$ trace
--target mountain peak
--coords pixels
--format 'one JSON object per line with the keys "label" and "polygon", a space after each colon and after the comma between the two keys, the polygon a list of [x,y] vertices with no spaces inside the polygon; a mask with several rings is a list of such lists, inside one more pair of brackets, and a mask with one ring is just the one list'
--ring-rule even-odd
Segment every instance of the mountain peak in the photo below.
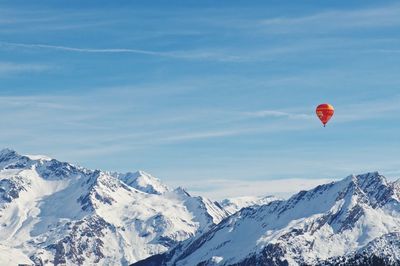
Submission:
{"label": "mountain peak", "polygon": [[1,154],[10,153],[16,153],[16,151],[9,148],[4,148],[0,150],[0,156]]}
{"label": "mountain peak", "polygon": [[362,190],[373,187],[378,187],[383,185],[387,185],[388,183],[387,179],[382,175],[379,174],[379,172],[370,172],[366,173],[357,175],[351,175],[339,182],[346,183],[348,183],[355,186]]}
{"label": "mountain peak", "polygon": [[190,197],[190,195],[186,190],[186,189],[181,186],[178,187],[173,190],[178,194],[188,196]]}
{"label": "mountain peak", "polygon": [[44,155],[22,155],[15,151],[15,150],[9,148],[5,148],[0,150],[0,161],[3,161],[4,159],[8,159],[6,160],[13,158],[25,157],[31,160],[36,161],[42,160],[43,161],[50,161],[53,159],[49,157]]}
{"label": "mountain peak", "polygon": [[20,156],[17,152],[13,150],[8,148],[3,148],[5,149],[0,150],[0,161],[14,157],[16,157]]}
{"label": "mountain peak", "polygon": [[15,151],[11,149],[5,148],[7,149],[2,149],[0,152],[0,169],[7,168],[21,168],[25,167],[29,165],[29,158],[21,155],[19,154]]}
{"label": "mountain peak", "polygon": [[375,180],[379,179],[380,180],[384,180],[385,178],[376,171],[377,172],[370,172],[363,174],[361,174],[354,177],[359,181],[362,181],[367,179],[371,180]]}
{"label": "mountain peak", "polygon": [[374,171],[376,172],[369,172],[362,174],[355,175],[355,174],[348,176],[345,180],[347,179],[352,180],[358,182],[368,179],[380,179],[385,178],[381,175],[380,175],[378,171]]}
{"label": "mountain peak", "polygon": [[[149,258],[145,263],[135,265],[150,265],[154,262],[158,265],[212,265],[215,257],[219,257],[222,265],[332,265],[321,263],[330,258],[335,258],[352,254],[363,256],[369,256],[374,255],[385,258],[388,252],[400,252],[397,242],[380,240],[380,236],[393,232],[399,232],[400,203],[394,188],[397,184],[387,182],[385,177],[376,172],[358,175],[352,175],[340,181],[317,186],[313,189],[299,192],[287,200],[280,200],[265,204],[242,209],[232,215],[217,225],[191,241],[186,242],[167,253],[162,257]],[[249,200],[243,197],[239,202]],[[367,244],[368,252],[363,251]]]}
{"label": "mountain peak", "polygon": [[159,195],[171,190],[159,180],[159,179],[145,172],[145,171],[140,170],[134,173],[127,173],[119,177],[124,183],[128,185],[146,193],[153,194],[157,194]]}
{"label": "mountain peak", "polygon": [[25,156],[9,149],[0,150],[0,263],[14,256],[2,251],[4,246],[12,252],[28,256],[29,264],[42,264],[46,261],[52,264],[85,265],[126,265],[154,254],[162,253],[182,241],[195,236],[204,230],[213,226],[227,216],[224,210],[209,200],[191,196],[182,190],[178,197],[175,192],[165,193],[170,190],[160,180],[144,171],[126,174],[105,172],[98,170],[91,170],[42,156]]}
{"label": "mountain peak", "polygon": [[0,150],[0,162],[2,167],[20,168],[21,168],[22,165],[26,166],[30,166],[36,163],[36,161],[51,161],[52,159],[46,156],[42,155],[22,155],[17,152],[14,150],[7,148]]}

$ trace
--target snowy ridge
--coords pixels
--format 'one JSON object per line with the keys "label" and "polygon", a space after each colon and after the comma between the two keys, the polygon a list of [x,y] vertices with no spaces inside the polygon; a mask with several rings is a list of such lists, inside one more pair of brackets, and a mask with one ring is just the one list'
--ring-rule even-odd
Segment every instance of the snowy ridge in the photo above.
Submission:
{"label": "snowy ridge", "polygon": [[400,261],[400,232],[386,234],[375,239],[362,248],[345,256],[331,258],[325,261],[321,261],[320,264],[325,265],[335,265],[339,264],[344,265],[398,265]]}
{"label": "snowy ridge", "polygon": [[[397,184],[388,182],[385,178],[377,173],[369,173],[364,175],[350,176],[340,181],[322,185],[308,191],[302,191],[287,200],[277,200],[265,205],[245,208],[227,218],[210,230],[199,236],[185,242],[167,253],[149,258],[134,265],[257,265],[371,265],[370,262],[383,261],[389,264],[400,263],[399,257],[400,251],[399,239],[400,225],[400,209],[399,192]],[[350,264],[339,264],[347,260]]]}
{"label": "snowy ridge", "polygon": [[264,205],[276,200],[278,200],[279,199],[273,196],[260,197],[254,196],[245,196],[243,197],[229,198],[221,201],[220,204],[229,214],[233,214],[243,208],[256,205]]}
{"label": "snowy ridge", "polygon": [[163,184],[161,182],[159,179],[143,171],[139,171],[134,173],[121,174],[117,174],[117,177],[121,180],[128,185],[137,189],[144,192],[154,194],[162,194],[170,190],[169,189],[169,188]]}
{"label": "snowy ridge", "polygon": [[218,205],[205,198],[191,196],[182,189],[171,190],[157,179],[141,171],[136,173],[118,174],[83,168],[41,156],[23,156],[10,149],[0,151],[0,264],[7,262],[9,254],[15,254],[16,258],[15,263],[27,263],[27,258],[37,265],[127,265],[149,256],[167,251],[180,242],[207,230],[227,216],[226,211]]}
{"label": "snowy ridge", "polygon": [[33,262],[24,254],[23,254],[21,250],[11,248],[6,246],[0,245],[0,255],[1,253],[0,260],[0,265],[16,265],[15,262],[17,262],[21,264],[30,264]]}

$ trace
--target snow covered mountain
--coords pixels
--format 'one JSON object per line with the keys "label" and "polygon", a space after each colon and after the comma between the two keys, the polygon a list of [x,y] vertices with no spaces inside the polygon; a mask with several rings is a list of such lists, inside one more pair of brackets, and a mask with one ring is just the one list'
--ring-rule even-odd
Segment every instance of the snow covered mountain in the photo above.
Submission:
{"label": "snow covered mountain", "polygon": [[273,196],[260,197],[254,196],[245,196],[241,197],[229,198],[221,201],[220,204],[229,214],[232,214],[238,211],[243,208],[256,205],[264,205],[276,200],[278,200],[279,199]]}
{"label": "snow covered mountain", "polygon": [[40,265],[126,265],[155,254],[163,253],[180,242],[207,230],[229,215],[220,205],[202,197],[193,197],[181,188],[173,190],[162,184],[159,180],[144,172],[123,174],[103,172],[98,170],[91,170],[42,156],[22,156],[10,149],[0,150],[0,265],[11,265],[21,263],[33,263]]}
{"label": "snow covered mountain", "polygon": [[400,182],[390,183],[382,176],[377,173],[370,173],[365,175],[350,176],[340,181],[322,185],[308,191],[301,191],[287,200],[273,201],[265,205],[245,208],[227,218],[206,232],[182,243],[167,253],[151,257],[133,265],[244,265],[400,265]]}

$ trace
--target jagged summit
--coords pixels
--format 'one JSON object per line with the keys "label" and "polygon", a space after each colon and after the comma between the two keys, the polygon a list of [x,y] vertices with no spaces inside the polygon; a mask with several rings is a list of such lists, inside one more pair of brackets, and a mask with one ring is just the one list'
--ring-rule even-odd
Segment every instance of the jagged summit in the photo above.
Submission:
{"label": "jagged summit", "polygon": [[121,174],[88,169],[42,156],[22,155],[10,149],[2,149],[0,153],[0,254],[0,262],[7,261],[10,253],[23,263],[31,262],[40,265],[52,264],[83,265],[128,265],[142,259],[149,258],[137,265],[225,265],[298,265],[306,264],[335,265],[340,262],[347,262],[354,265],[364,265],[371,261],[382,261],[387,264],[399,263],[400,252],[398,242],[400,227],[400,182],[390,182],[377,172],[350,176],[339,181],[321,185],[307,191],[301,191],[287,200],[280,200],[273,197],[256,198],[248,197],[230,199],[217,203],[200,196],[194,197],[181,187],[170,189],[157,178],[143,171]]}
{"label": "jagged summit", "polygon": [[72,164],[66,162],[62,162],[55,159],[52,159],[46,156],[30,155],[22,155],[11,149],[7,149],[0,150],[0,169],[5,170],[13,170],[17,171],[26,170],[30,170],[35,169],[36,172],[43,177],[49,179],[57,179],[68,178],[72,176],[81,175],[86,175],[92,172],[91,170],[81,167],[76,166]]}
{"label": "jagged summit", "polygon": [[301,191],[287,200],[276,200],[264,205],[254,206],[243,208],[200,236],[184,243],[167,253],[159,256],[150,258],[134,265],[184,265],[336,265],[340,262],[348,261],[356,265],[369,265],[365,262],[378,261],[385,261],[391,264],[399,263],[400,246],[394,240],[400,231],[400,204],[396,187],[393,183],[388,182],[384,176],[375,172],[359,175],[353,175],[336,182],[321,185],[307,191]]}
{"label": "jagged summit", "polygon": [[7,161],[12,160],[10,159],[15,159],[21,156],[17,153],[17,152],[13,150],[8,148],[3,148],[5,149],[0,150],[0,162]]}
{"label": "jagged summit", "polygon": [[5,148],[0,150],[0,161],[11,160],[9,159],[27,158],[31,160],[48,160],[46,161],[52,160],[51,158],[43,155],[22,155],[15,151],[15,150],[9,148]]}
{"label": "jagged summit", "polygon": [[133,173],[122,174],[124,175],[119,175],[119,178],[128,185],[136,188],[147,193],[156,194],[162,194],[168,191],[170,191],[170,189],[157,178],[141,170],[138,171]]}
{"label": "jagged summit", "polygon": [[9,262],[8,254],[15,254],[17,263],[28,263],[39,265],[127,265],[143,258],[166,251],[180,242],[195,236],[200,232],[207,230],[227,216],[225,210],[205,198],[191,197],[188,193],[184,198],[179,190],[171,190],[158,179],[142,171],[127,174],[111,173],[98,170],[92,170],[41,156],[24,156],[10,149],[0,150],[0,264]]}
{"label": "jagged summit", "polygon": [[366,181],[370,182],[371,180],[380,181],[386,181],[386,178],[376,171],[377,172],[369,172],[364,174],[356,175],[354,174],[350,175],[343,180],[346,182],[353,182],[359,184],[360,184]]}
{"label": "jagged summit", "polygon": [[177,187],[175,190],[174,188],[174,192],[180,195],[183,195],[188,197],[192,196],[186,191],[186,189],[181,186]]}
{"label": "jagged summit", "polygon": [[0,157],[4,155],[4,154],[15,153],[17,152],[9,148],[4,148],[0,150]]}

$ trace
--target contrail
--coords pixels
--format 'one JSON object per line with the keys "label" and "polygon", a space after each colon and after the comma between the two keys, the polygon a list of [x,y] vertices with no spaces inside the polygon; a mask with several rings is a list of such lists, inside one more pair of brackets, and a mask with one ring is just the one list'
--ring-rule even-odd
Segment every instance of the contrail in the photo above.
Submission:
{"label": "contrail", "polygon": [[72,52],[91,53],[131,53],[149,55],[155,56],[174,57],[182,57],[172,52],[162,52],[143,50],[138,49],[118,48],[92,49],[94,48],[78,48],[74,47],[62,46],[42,44],[30,44],[20,43],[6,42],[0,41],[0,45],[3,46],[15,47],[28,48],[49,49],[56,50]]}
{"label": "contrail", "polygon": [[209,60],[224,61],[230,61],[234,62],[243,60],[243,58],[239,56],[235,56],[222,54],[216,52],[194,51],[168,51],[166,52],[126,48],[81,48],[65,46],[42,44],[38,44],[18,43],[12,42],[0,41],[0,47],[14,47],[34,49],[45,49],[63,51],[69,52],[86,53],[126,53],[137,54],[170,58],[185,59]]}

